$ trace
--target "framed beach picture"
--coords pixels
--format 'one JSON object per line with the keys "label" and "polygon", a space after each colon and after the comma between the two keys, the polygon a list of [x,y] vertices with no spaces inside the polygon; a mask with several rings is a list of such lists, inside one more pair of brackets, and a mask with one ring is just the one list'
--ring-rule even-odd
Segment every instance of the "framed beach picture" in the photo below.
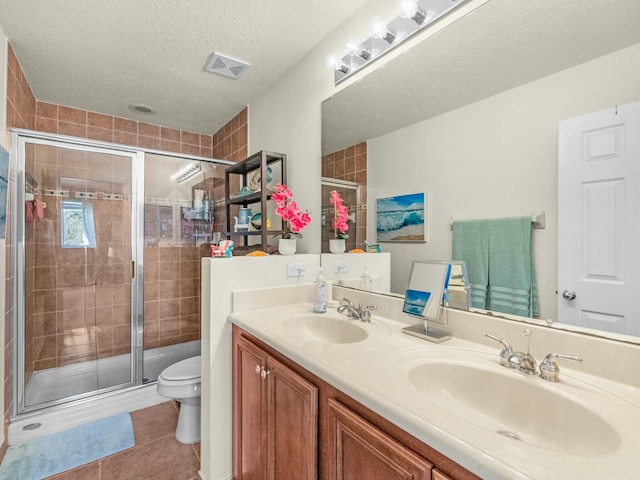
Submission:
{"label": "framed beach picture", "polygon": [[426,242],[427,238],[426,223],[427,196],[423,193],[410,194],[376,199],[376,236],[377,242]]}

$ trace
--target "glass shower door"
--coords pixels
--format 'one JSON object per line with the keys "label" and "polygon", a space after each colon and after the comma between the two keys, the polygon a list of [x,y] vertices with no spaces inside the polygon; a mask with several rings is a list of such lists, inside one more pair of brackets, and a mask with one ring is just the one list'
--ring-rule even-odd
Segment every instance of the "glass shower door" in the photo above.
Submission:
{"label": "glass shower door", "polygon": [[16,271],[18,294],[18,332],[18,414],[92,395],[134,383],[135,338],[131,324],[136,310],[135,287],[132,278],[135,247],[132,243],[134,185],[132,180],[136,154],[49,140],[19,137],[18,146],[18,177],[15,242],[18,252]]}

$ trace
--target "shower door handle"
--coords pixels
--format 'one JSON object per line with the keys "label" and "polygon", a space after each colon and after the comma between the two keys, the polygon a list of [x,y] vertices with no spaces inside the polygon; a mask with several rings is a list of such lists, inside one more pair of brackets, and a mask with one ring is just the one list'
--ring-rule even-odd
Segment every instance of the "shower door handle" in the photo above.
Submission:
{"label": "shower door handle", "polygon": [[135,261],[132,261],[131,264],[131,278],[134,279],[135,277]]}

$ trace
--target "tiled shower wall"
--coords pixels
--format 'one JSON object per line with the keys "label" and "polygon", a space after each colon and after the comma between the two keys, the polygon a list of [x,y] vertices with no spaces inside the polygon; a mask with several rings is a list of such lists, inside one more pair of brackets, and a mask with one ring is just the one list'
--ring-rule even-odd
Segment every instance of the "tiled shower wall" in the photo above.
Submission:
{"label": "tiled shower wall", "polygon": [[[7,127],[37,130],[160,150],[237,161],[247,158],[248,121],[246,108],[213,135],[205,135],[43,102],[37,102],[23,73],[17,58],[9,44],[7,95]],[[145,289],[149,298],[156,294],[169,301],[167,305],[157,304],[157,315],[151,311],[145,319],[146,339],[150,347],[159,346],[199,338],[200,272],[199,257],[211,254],[208,248],[181,247],[148,247],[145,252],[150,274],[149,284],[145,276]],[[10,241],[11,218],[7,218],[7,265],[5,292],[5,342],[4,349],[5,363],[4,382],[5,386],[4,417],[5,439],[9,418],[9,369],[11,301],[11,283],[14,273],[10,271],[11,246]],[[32,343],[31,354],[38,367],[48,365],[65,363],[71,360],[71,355],[57,355],[64,351],[64,340],[57,336],[55,343],[50,339]],[[44,338],[53,335],[52,317],[45,321],[43,316],[30,319],[34,338]],[[95,309],[100,308],[99,303],[109,293],[88,292],[84,290],[84,305],[92,308],[91,297],[95,298]],[[120,342],[121,332],[117,328],[111,330],[111,352],[116,353],[125,345]],[[63,302],[67,306],[80,301],[83,294],[80,290],[64,289],[69,292]],[[58,202],[49,200],[44,218],[53,222],[59,207]],[[98,344],[106,347],[99,355],[107,355],[108,339],[96,330],[94,335]],[[212,185],[210,199],[224,198],[224,186]],[[224,207],[214,207],[214,214],[219,225],[224,225]],[[121,299],[122,285],[111,289],[110,298]],[[32,239],[38,238],[36,228],[45,228],[44,223],[27,227],[33,229]],[[38,300],[39,309],[53,300],[48,297],[48,301]],[[44,274],[37,277],[39,282],[46,282],[48,277]],[[116,303],[113,308],[123,310],[125,304]],[[62,293],[56,292],[56,308]],[[36,284],[34,269],[34,290],[26,294],[34,295]],[[175,318],[176,308],[183,313]],[[176,266],[174,262],[179,262],[181,269],[171,268]],[[38,268],[49,268],[51,265],[38,265]],[[54,350],[57,356],[50,356],[48,352]],[[167,292],[178,297],[166,297]],[[56,313],[56,333],[59,327]]]}
{"label": "tiled shower wall", "polygon": [[[359,205],[362,207],[367,205],[367,143],[363,142],[344,149],[322,156],[322,176],[324,177],[355,182],[360,186],[360,194]],[[366,240],[367,227],[366,222],[367,217],[365,208],[359,211],[358,239]],[[325,240],[323,235],[323,247],[322,251],[328,251],[328,240]],[[328,199],[323,199],[322,205],[329,204]],[[364,249],[364,243],[356,246]],[[371,244],[374,241],[369,240]]]}

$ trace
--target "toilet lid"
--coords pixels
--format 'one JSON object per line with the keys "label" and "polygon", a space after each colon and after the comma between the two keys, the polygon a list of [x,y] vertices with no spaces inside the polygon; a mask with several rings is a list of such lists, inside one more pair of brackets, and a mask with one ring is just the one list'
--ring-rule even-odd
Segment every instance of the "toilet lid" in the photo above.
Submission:
{"label": "toilet lid", "polygon": [[161,375],[164,379],[172,381],[193,379],[201,376],[201,356],[194,356],[178,362],[168,367],[162,371]]}

